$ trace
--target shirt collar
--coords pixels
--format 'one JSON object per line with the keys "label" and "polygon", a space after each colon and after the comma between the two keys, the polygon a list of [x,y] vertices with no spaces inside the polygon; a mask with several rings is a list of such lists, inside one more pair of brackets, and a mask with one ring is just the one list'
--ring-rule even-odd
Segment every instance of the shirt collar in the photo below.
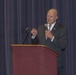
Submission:
{"label": "shirt collar", "polygon": [[[51,25],[50,30],[52,30],[56,23],[56,20],[54,23],[50,24]],[[48,23],[44,25],[47,27],[45,28],[49,29],[49,25]]]}
{"label": "shirt collar", "polygon": [[56,23],[56,21],[50,25],[53,27],[54,27],[54,26]]}

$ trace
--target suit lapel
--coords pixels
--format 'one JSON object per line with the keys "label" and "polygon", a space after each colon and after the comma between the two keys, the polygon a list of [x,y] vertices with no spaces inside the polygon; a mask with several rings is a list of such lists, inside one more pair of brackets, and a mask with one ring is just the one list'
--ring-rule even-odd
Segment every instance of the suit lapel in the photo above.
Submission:
{"label": "suit lapel", "polygon": [[56,23],[51,32],[55,32],[58,26],[58,24]]}

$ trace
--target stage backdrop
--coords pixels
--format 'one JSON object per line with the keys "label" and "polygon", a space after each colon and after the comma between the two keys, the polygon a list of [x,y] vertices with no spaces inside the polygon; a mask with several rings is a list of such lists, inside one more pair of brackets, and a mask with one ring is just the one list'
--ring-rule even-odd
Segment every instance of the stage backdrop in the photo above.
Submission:
{"label": "stage backdrop", "polygon": [[[59,15],[59,19],[58,21],[66,27],[67,27],[68,37],[68,42],[67,47],[63,54],[64,61],[63,59],[64,65],[64,69],[62,73],[62,75],[76,75],[76,71],[75,73],[76,67],[76,57],[75,59],[76,55],[76,47],[75,43],[76,45],[75,39],[76,41],[76,34],[75,36],[76,28],[75,30],[76,26],[76,7],[75,9],[76,5],[76,0],[0,0],[0,75],[12,75],[12,59],[11,44],[19,44],[23,43],[23,40],[25,36],[25,30],[28,26],[31,30],[32,27],[38,27],[38,26],[46,23],[46,12],[51,8],[56,8],[58,11]],[[29,41],[26,41],[26,43],[30,43],[30,39]]]}

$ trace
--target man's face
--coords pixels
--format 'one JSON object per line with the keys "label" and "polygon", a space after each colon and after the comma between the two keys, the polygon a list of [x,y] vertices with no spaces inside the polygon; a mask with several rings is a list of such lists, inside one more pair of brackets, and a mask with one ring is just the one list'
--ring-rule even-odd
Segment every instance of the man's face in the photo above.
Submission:
{"label": "man's face", "polygon": [[49,11],[48,12],[46,18],[47,19],[47,23],[51,24],[55,22],[56,21],[58,17],[57,18],[57,13],[55,11],[51,10]]}

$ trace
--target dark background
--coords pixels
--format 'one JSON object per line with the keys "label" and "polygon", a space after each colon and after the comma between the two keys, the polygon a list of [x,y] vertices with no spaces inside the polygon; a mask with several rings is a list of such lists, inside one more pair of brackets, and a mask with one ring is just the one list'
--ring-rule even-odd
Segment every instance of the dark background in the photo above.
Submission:
{"label": "dark background", "polygon": [[66,49],[63,53],[64,71],[63,69],[62,75],[76,75],[76,63],[75,65],[76,61],[76,41],[75,43],[76,37],[76,32],[75,34],[76,30],[76,0],[0,0],[0,75],[10,75],[14,74],[12,72],[12,56],[11,45],[14,44],[21,44],[25,35],[25,29],[28,27],[32,28],[33,27],[38,27],[38,26],[43,24],[46,23],[46,17],[45,19],[47,11],[51,8],[56,8],[58,11],[59,15],[59,19],[58,21],[66,27],[67,27],[67,29],[68,35],[67,33],[68,39],[67,47]]}

